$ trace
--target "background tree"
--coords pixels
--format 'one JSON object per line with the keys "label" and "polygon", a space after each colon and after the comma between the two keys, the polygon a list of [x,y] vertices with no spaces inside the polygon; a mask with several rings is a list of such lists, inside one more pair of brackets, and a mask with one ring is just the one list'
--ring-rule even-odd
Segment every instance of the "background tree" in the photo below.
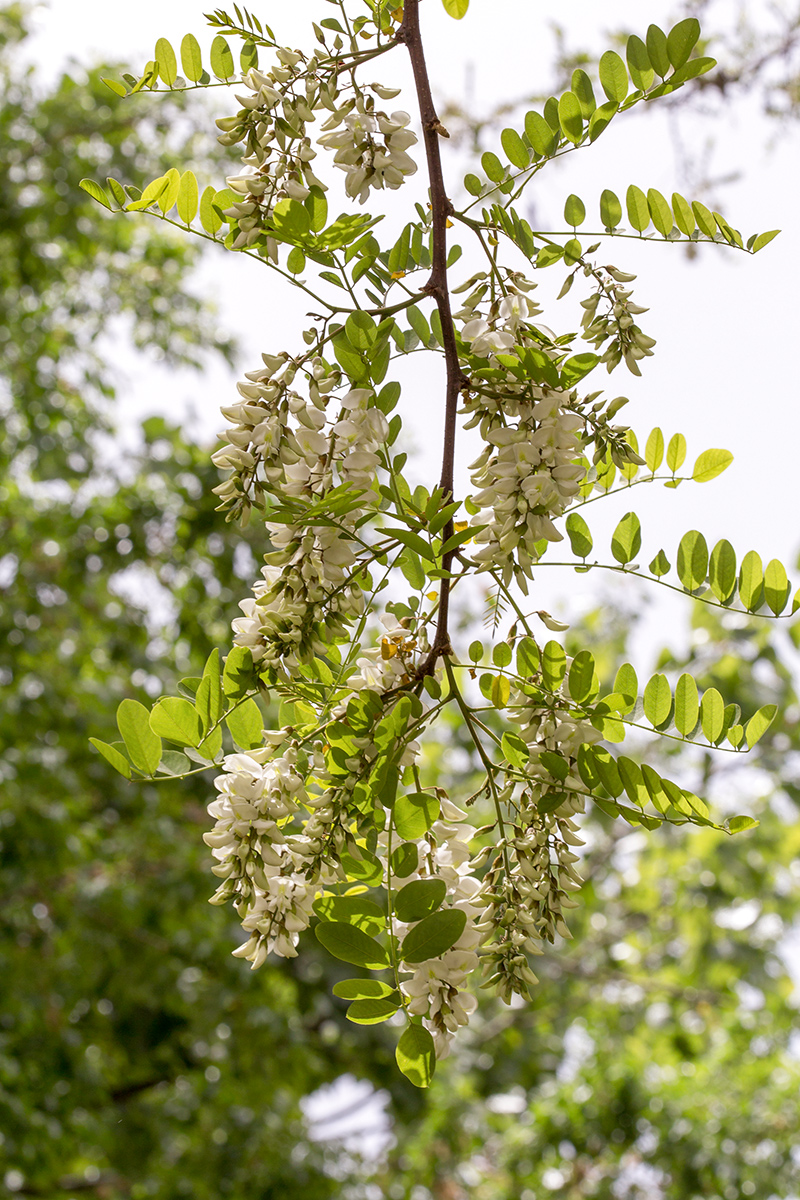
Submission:
{"label": "background tree", "polygon": [[[525,1019],[488,1003],[473,1040],[424,1100],[391,1075],[392,1038],[346,1026],[341,1003],[329,999],[330,961],[267,968],[253,977],[227,958],[231,923],[204,903],[208,878],[198,836],[207,786],[188,780],[167,793],[114,781],[84,745],[88,734],[114,738],[109,699],[130,693],[130,672],[142,698],[198,670],[208,649],[226,635],[214,622],[237,588],[232,553],[238,541],[209,512],[207,451],[189,446],[162,421],[148,422],[143,458],[120,472],[78,470],[79,497],[58,498],[26,477],[8,481],[3,499],[4,597],[10,653],[4,671],[4,891],[3,961],[15,983],[0,1042],[6,1184],[22,1194],[239,1194],[327,1196],[352,1184],[331,1183],[297,1123],[299,1097],[346,1069],[391,1087],[399,1148],[381,1184],[391,1197],[425,1186],[437,1197],[505,1195],[510,1187],[560,1186],[565,1195],[610,1195],[624,1185],[636,1197],[638,1162],[652,1165],[639,1191],[669,1186],[755,1194],[793,1176],[786,1145],[793,1131],[794,1067],[785,1054],[792,1018],[785,970],[775,952],[782,928],[762,917],[793,918],[791,879],[796,850],[783,816],[766,813],[752,861],[739,844],[674,834],[663,853],[621,841],[598,821],[584,920],[592,930],[593,953],[547,959],[537,1009]],[[764,632],[711,625],[699,655],[726,701],[794,703],[785,672],[762,678],[778,659]],[[123,598],[121,576],[131,564],[166,585],[174,603],[170,621],[157,631],[149,610]],[[752,899],[763,905],[751,925],[720,940],[714,917]],[[735,1096],[746,1043],[757,1102],[745,1127]],[[756,994],[734,995],[745,970],[766,999],[760,1011]],[[77,453],[83,452],[89,419],[76,409]],[[787,747],[765,740],[761,754],[768,768]],[[669,928],[657,929],[665,902],[678,892]],[[661,1080],[642,1065],[649,1057],[667,1067]],[[753,647],[754,671],[740,663],[742,646]],[[764,902],[765,878],[775,879],[776,900]],[[701,1125],[717,1082],[711,1124]],[[452,777],[454,787],[468,786],[469,771]],[[591,645],[592,623],[580,636]]]}

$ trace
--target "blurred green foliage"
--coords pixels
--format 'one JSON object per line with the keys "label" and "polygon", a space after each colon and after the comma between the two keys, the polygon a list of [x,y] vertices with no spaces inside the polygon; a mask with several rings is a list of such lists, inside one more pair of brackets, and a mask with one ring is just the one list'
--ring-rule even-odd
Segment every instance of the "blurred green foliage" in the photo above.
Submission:
{"label": "blurred green foliage", "polygon": [[[8,427],[0,505],[0,898],[0,963],[5,992],[0,1019],[0,1162],[9,1193],[34,1196],[319,1198],[388,1196],[389,1200],[536,1200],[540,1197],[787,1197],[800,1186],[797,1054],[789,1052],[796,1014],[784,942],[796,921],[800,878],[798,709],[791,677],[761,621],[699,614],[689,661],[664,652],[659,669],[691,669],[744,708],[778,702],[784,717],[758,747],[757,768],[724,769],[701,757],[680,767],[724,808],[745,790],[762,826],[735,840],[707,831],[666,830],[648,837],[593,816],[574,942],[539,959],[540,988],[529,1010],[487,1003],[427,1094],[421,1095],[393,1072],[393,1033],[349,1025],[328,991],[340,968],[325,956],[249,970],[229,953],[238,940],[234,919],[205,903],[212,886],[202,834],[212,784],[203,775],[159,789],[124,782],[88,747],[89,734],[114,741],[113,711],[124,694],[146,699],[198,670],[211,648],[222,642],[259,548],[214,515],[209,454],[159,417],[145,423],[138,453],[97,455],[96,429],[109,418],[115,371],[100,342],[109,313],[119,314],[136,340],[178,363],[193,361],[204,347],[231,354],[206,306],[186,288],[194,252],[159,233],[100,215],[76,186],[80,176],[99,173],[104,142],[117,157],[101,165],[134,179],[145,147],[149,166],[171,134],[169,109],[126,108],[90,72],[88,86],[65,76],[49,93],[13,67],[25,23],[13,7],[0,14],[2,371]],[[396,1143],[374,1164],[310,1138],[300,1110],[303,1097],[347,1072],[389,1091]],[[470,783],[460,730],[454,725],[450,744],[429,749],[427,772]],[[624,645],[627,630],[611,606],[586,618],[581,644]],[[186,113],[181,136],[195,136]]]}

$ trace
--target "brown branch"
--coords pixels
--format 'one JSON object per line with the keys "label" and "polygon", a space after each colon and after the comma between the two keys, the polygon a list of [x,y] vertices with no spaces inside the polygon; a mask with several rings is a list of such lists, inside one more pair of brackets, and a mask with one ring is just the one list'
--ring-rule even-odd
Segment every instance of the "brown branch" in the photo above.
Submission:
{"label": "brown branch", "polygon": [[[439,120],[432,97],[419,26],[419,0],[406,0],[403,21],[395,37],[408,48],[416,88],[429,175],[433,242],[431,275],[423,290],[435,300],[440,318],[446,367],[445,419],[440,487],[444,493],[443,505],[451,501],[453,490],[457,407],[459,394],[469,383],[459,364],[447,279],[447,259],[446,228],[454,207],[446,195],[438,139],[450,136]],[[432,674],[439,656],[451,652],[448,628],[450,580],[444,577],[441,581],[437,626],[430,654],[418,671],[419,678]],[[455,552],[450,552],[442,558],[442,570],[449,573]],[[441,531],[443,544],[453,533],[453,526],[450,520]]]}

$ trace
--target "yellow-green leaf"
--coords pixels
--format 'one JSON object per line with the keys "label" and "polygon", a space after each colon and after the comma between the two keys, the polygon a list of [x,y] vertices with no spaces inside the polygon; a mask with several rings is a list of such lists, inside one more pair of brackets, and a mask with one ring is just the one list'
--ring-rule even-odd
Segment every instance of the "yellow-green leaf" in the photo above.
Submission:
{"label": "yellow-green leaf", "polygon": [[172,168],[165,174],[166,185],[159,195],[157,201],[160,210],[165,215],[170,211],[175,204],[177,199],[180,186],[181,175],[176,168]]}
{"label": "yellow-green leaf", "polygon": [[177,78],[177,61],[174,50],[168,40],[164,38],[159,38],[156,43],[155,50],[155,59],[157,63],[160,77],[170,88]]}
{"label": "yellow-green leaf", "polygon": [[634,185],[630,185],[627,190],[626,197],[626,206],[630,223],[638,232],[644,232],[650,224],[650,214],[646,196],[642,190]]}
{"label": "yellow-green leaf", "polygon": [[782,612],[788,601],[790,593],[790,587],[785,568],[779,560],[773,559],[767,565],[764,572],[764,594],[767,605],[776,616]]}
{"label": "yellow-green leaf", "polygon": [[181,44],[181,62],[184,74],[192,82],[197,82],[201,78],[203,71],[201,49],[196,38],[193,34],[189,33],[183,37]]}
{"label": "yellow-green leaf", "polygon": [[108,210],[113,211],[112,203],[102,186],[92,179],[86,178],[80,181],[79,186],[83,190],[95,200]]}
{"label": "yellow-green leaf", "polygon": [[195,175],[190,171],[186,171],[181,175],[176,202],[179,217],[186,225],[190,225],[197,213],[198,207],[198,185]]}
{"label": "yellow-green leaf", "polygon": [[465,16],[469,6],[469,0],[443,0],[443,4],[445,9],[448,14],[455,19],[461,19]]}
{"label": "yellow-green leaf", "polygon": [[697,482],[706,482],[716,477],[728,468],[734,459],[730,451],[722,449],[708,449],[701,453],[695,463],[692,475],[693,480]]}
{"label": "yellow-green leaf", "polygon": [[203,229],[212,236],[216,234],[223,224],[223,219],[214,208],[215,189],[209,185],[204,191],[200,200],[199,209],[200,219]]}

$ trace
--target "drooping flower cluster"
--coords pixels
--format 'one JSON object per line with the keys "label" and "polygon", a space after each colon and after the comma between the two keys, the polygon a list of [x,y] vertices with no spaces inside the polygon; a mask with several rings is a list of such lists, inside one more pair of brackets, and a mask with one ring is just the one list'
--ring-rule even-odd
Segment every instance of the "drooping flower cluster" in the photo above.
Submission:
{"label": "drooping flower cluster", "polygon": [[363,203],[367,200],[370,187],[398,189],[406,177],[416,173],[416,164],[406,151],[417,142],[417,137],[408,127],[411,118],[407,112],[397,111],[390,115],[374,109],[371,99],[361,94],[356,99],[354,108],[351,102],[334,112],[323,125],[325,132],[318,140],[319,145],[336,151],[334,158],[335,165],[346,172],[345,187],[348,196]]}
{"label": "drooping flower cluster", "polygon": [[[388,435],[388,423],[371,388],[350,389],[338,398],[332,392],[340,377],[317,358],[309,365],[307,400],[291,388],[298,368],[281,356],[264,356],[265,369],[250,373],[239,387],[241,402],[222,411],[234,427],[222,435],[230,441],[212,456],[216,465],[229,468],[233,475],[216,489],[225,506],[263,505],[265,494],[290,506],[291,517],[265,523],[273,546],[252,597],[240,602],[244,616],[234,623],[237,644],[250,647],[255,661],[289,670],[343,635],[349,622],[363,611],[363,591],[350,579],[357,555],[356,525],[380,500],[374,486],[379,450]],[[325,500],[335,488],[347,488],[338,521],[332,522]]]}
{"label": "drooping flower cluster", "polygon": [[[331,871],[313,865],[315,841],[324,834],[333,811],[321,802],[301,832],[292,833],[290,824],[303,806],[313,807],[298,769],[296,746],[283,747],[283,753],[275,757],[275,744],[247,752],[228,755],[223,762],[224,773],[214,781],[220,796],[209,805],[209,812],[216,820],[215,829],[203,837],[218,862],[213,872],[224,880],[210,902],[221,905],[232,898],[249,939],[233,953],[250,960],[254,969],[262,964],[270,952],[293,958],[300,932],[310,924],[312,902],[323,884],[333,878]],[[280,730],[277,746],[287,738]]]}
{"label": "drooping flower cluster", "polygon": [[[402,980],[401,989],[408,1002],[408,1013],[422,1017],[425,1026],[432,1033],[437,1058],[447,1058],[453,1037],[459,1028],[466,1025],[477,1004],[476,996],[464,990],[469,978],[479,965],[478,948],[480,937],[477,925],[487,904],[479,882],[472,872],[470,843],[474,835],[474,828],[466,819],[466,814],[445,797],[441,803],[441,815],[425,836],[414,844],[417,857],[416,867],[394,883],[396,887],[418,879],[438,879],[443,881],[447,890],[442,911],[453,910],[464,914],[464,929],[452,946],[443,954],[411,964],[401,963],[401,974],[410,976]],[[395,919],[391,929],[402,941],[417,923],[405,923]],[[380,839],[385,857],[388,849],[387,834],[382,834]]]}
{"label": "drooping flower cluster", "polygon": [[524,767],[525,784],[508,783],[507,800],[514,796],[513,832],[509,832],[503,853],[486,874],[485,891],[492,908],[478,927],[489,941],[485,948],[484,971],[506,1001],[515,990],[525,995],[537,980],[528,963],[527,955],[540,955],[546,942],[552,943],[557,935],[571,937],[563,911],[577,906],[571,894],[579,889],[582,881],[574,866],[580,859],[576,852],[583,844],[574,818],[584,812],[586,787],[577,770],[578,747],[598,742],[602,736],[591,724],[555,698],[529,694],[532,688],[512,688],[510,718],[528,749],[528,760]]}

